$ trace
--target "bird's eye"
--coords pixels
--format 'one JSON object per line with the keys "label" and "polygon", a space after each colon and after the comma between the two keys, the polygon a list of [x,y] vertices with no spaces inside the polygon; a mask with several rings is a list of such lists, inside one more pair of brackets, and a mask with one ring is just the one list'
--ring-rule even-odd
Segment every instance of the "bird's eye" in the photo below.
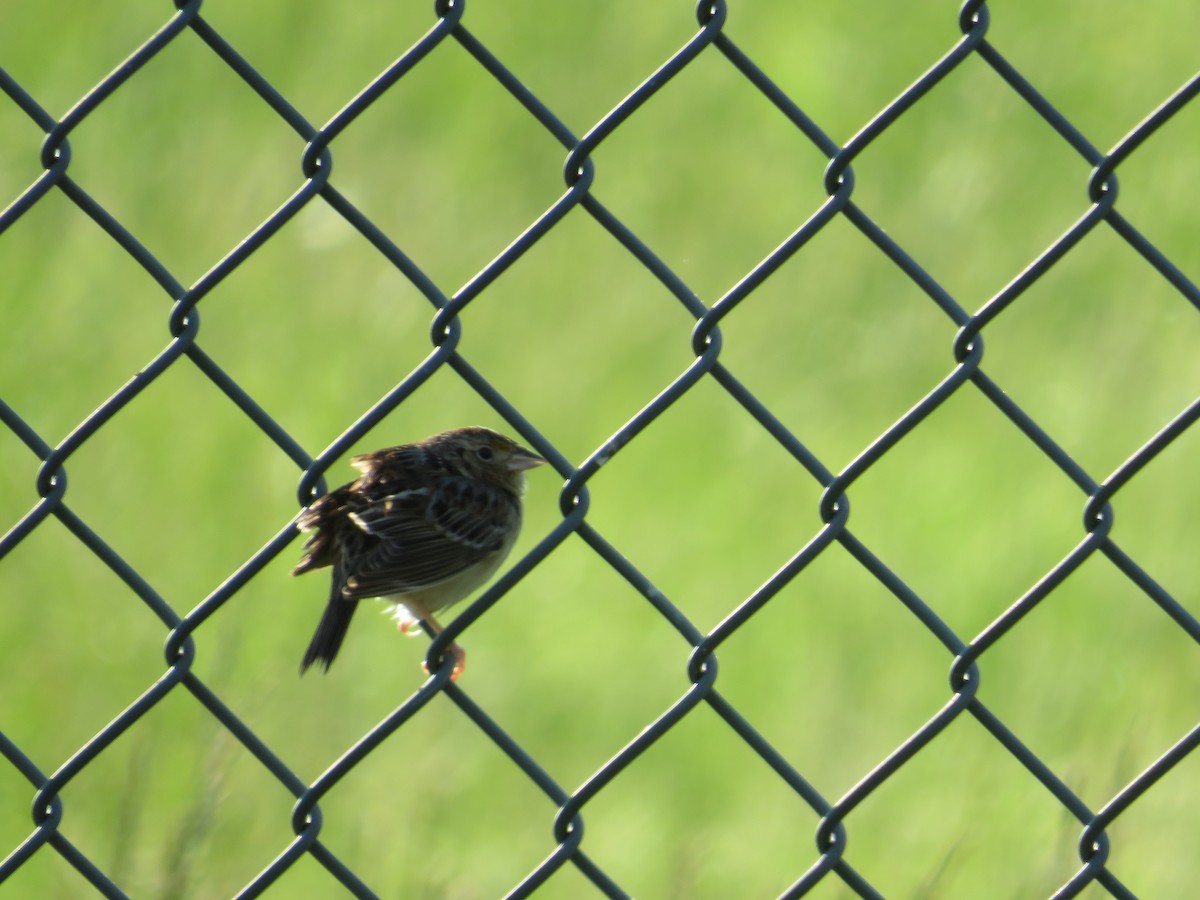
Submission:
{"label": "bird's eye", "polygon": [[476,452],[479,458],[484,461],[489,461],[493,458],[494,453],[491,447],[485,445],[478,448]]}

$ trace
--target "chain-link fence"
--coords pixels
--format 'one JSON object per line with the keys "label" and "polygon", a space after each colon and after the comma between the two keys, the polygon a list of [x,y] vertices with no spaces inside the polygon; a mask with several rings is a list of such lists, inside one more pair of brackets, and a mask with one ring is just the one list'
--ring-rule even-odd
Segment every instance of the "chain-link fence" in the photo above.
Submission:
{"label": "chain-link fence", "polygon": [[[856,811],[919,766],[930,748],[946,743],[955,723],[972,722],[1053,808],[1023,819],[1020,828],[1038,836],[1038,821],[1066,817],[1077,843],[1073,874],[1058,881],[1060,896],[1076,896],[1088,890],[1131,898],[1140,890],[1128,871],[1140,871],[1137,859],[1113,860],[1112,828],[1136,800],[1182,796],[1185,808],[1195,808],[1197,782],[1182,775],[1199,757],[1200,723],[1187,728],[1156,749],[1152,760],[1136,760],[1132,777],[1103,789],[1034,749],[1013,717],[980,697],[981,676],[1016,631],[1037,631],[1036,610],[1053,605],[1062,588],[1090,559],[1107,559],[1127,590],[1125,603],[1152,611],[1157,628],[1165,624],[1186,646],[1172,665],[1180,670],[1176,682],[1127,670],[1121,658],[1098,661],[1102,671],[1119,671],[1135,698],[1166,695],[1191,710],[1191,723],[1200,722],[1195,710],[1195,642],[1200,641],[1200,622],[1195,617],[1195,510],[1170,520],[1178,561],[1191,580],[1157,577],[1152,566],[1114,536],[1114,508],[1119,494],[1169,452],[1191,452],[1200,399],[1175,407],[1156,429],[1138,434],[1125,445],[1124,463],[1101,469],[1069,450],[1058,426],[1014,399],[1009,383],[990,374],[983,339],[1092,234],[1106,232],[1111,250],[1147,263],[1136,290],[1167,288],[1169,316],[1185,348],[1171,360],[1199,358],[1195,314],[1200,307],[1200,288],[1186,275],[1187,264],[1146,236],[1154,221],[1135,221],[1118,204],[1117,171],[1137,150],[1189,115],[1194,119],[1200,75],[1192,77],[1153,108],[1107,151],[1098,150],[1082,127],[1073,124],[990,38],[991,18],[1005,11],[969,1],[957,15],[958,36],[945,41],[922,74],[842,144],[807,111],[805,98],[767,74],[786,54],[816,54],[812,37],[777,33],[778,46],[770,62],[743,51],[737,39],[737,4],[700,3],[693,36],[580,135],[518,75],[521,59],[505,58],[474,33],[467,3],[438,2],[433,26],[323,125],[315,126],[273,83],[268,71],[223,30],[200,16],[201,3],[186,3],[61,117],[23,81],[0,69],[0,86],[25,121],[2,139],[32,157],[41,134],[40,174],[16,188],[0,217],[0,235],[11,242],[23,229],[40,233],[39,212],[51,204],[71,204],[72,215],[88,218],[170,298],[169,338],[114,394],[60,436],[37,425],[41,411],[28,401],[5,397],[0,414],[11,439],[5,455],[5,533],[0,541],[6,617],[16,624],[96,599],[76,595],[48,596],[13,575],[14,557],[47,535],[56,522],[71,535],[69,554],[91,554],[110,574],[97,577],[96,595],[132,598],[166,628],[166,667],[142,685],[140,695],[64,759],[47,752],[48,745],[34,737],[19,712],[32,706],[40,731],[55,731],[57,697],[82,687],[59,679],[61,657],[87,655],[52,634],[12,634],[8,654],[30,641],[42,646],[35,672],[8,673],[0,744],[9,769],[2,794],[5,809],[26,809],[32,794],[33,830],[16,840],[0,832],[6,855],[0,864],[0,883],[68,865],[104,896],[126,896],[128,863],[94,853],[95,834],[79,835],[73,808],[89,804],[86,792],[73,790],[133,732],[186,696],[189,709],[216,723],[268,773],[295,804],[277,790],[257,787],[260,814],[281,822],[289,816],[295,839],[254,848],[262,869],[241,890],[251,897],[277,884],[302,892],[296,872],[312,873],[314,861],[357,897],[390,894],[389,886],[368,868],[349,862],[344,843],[327,837],[323,804],[335,801],[344,779],[428,712],[455,708],[542,796],[527,814],[541,823],[546,855],[511,884],[510,896],[526,896],[575,869],[574,889],[562,888],[564,897],[588,884],[613,898],[651,890],[629,875],[621,853],[588,830],[589,810],[620,785],[630,767],[681,732],[695,711],[707,708],[752,760],[738,765],[771,773],[771,790],[801,801],[815,816],[815,850],[811,821],[792,808],[787,829],[793,850],[788,866],[774,861],[766,883],[785,885],[785,897],[833,885],[866,898],[893,894],[886,861],[853,856]],[[155,586],[159,561],[136,558],[105,536],[103,510],[80,511],[71,500],[77,490],[76,459],[89,446],[103,446],[117,415],[149,403],[146,398],[185,369],[217,387],[224,409],[232,408],[272,443],[269,479],[286,477],[273,460],[285,460],[301,472],[297,511],[323,490],[325,476],[344,480],[340,460],[354,444],[396,443],[378,425],[452,372],[567,480],[560,493],[561,521],[534,535],[532,547],[475,600],[466,606],[428,650],[432,675],[315,779],[294,770],[295,746],[281,744],[282,733],[255,726],[224,685],[237,676],[200,674],[198,660],[229,637],[218,626],[256,584],[266,594],[276,589],[264,583],[295,555],[293,522],[279,522],[278,530],[259,550],[227,571],[205,573],[222,579],[190,612]],[[282,229],[312,207],[332,211],[433,306],[432,351],[360,416],[361,406],[339,405],[338,385],[310,402],[329,406],[343,421],[359,416],[315,458],[279,417],[268,412],[256,392],[203,349],[207,334],[220,325],[201,324],[202,301],[248,265]],[[453,46],[521,108],[522,119],[555,141],[567,190],[509,238],[504,250],[453,293],[423,268],[404,243],[336,186],[333,143],[351,133],[371,108]],[[642,393],[651,399],[603,444],[575,458],[555,439],[558,426],[545,415],[533,414],[489,373],[493,368],[472,364],[465,341],[467,309],[537,248],[584,215],[614,240],[687,315],[692,360],[674,372],[666,388]],[[854,164],[937,89],[967,66],[1019,107],[1090,175],[1070,189],[1077,193],[1076,221],[1032,258],[1001,289],[979,301],[951,290],[890,234],[857,195]],[[153,240],[96,197],[75,174],[72,146],[77,131],[109,114],[118,91],[129,83],[156,78],[150,69],[171,64],[173,53],[203,51],[303,141],[302,180],[271,214],[190,286],[148,247]],[[697,66],[719,64],[724,78],[734,75],[770,106],[771,127],[784,125],[827,159],[823,180],[824,199],[804,211],[791,198],[777,197],[791,233],[728,289],[708,297],[662,257],[643,230],[600,200],[595,154],[659,94]],[[676,633],[669,665],[685,667],[690,684],[657,714],[641,722],[635,737],[620,740],[577,786],[563,773],[573,767],[549,759],[476,695],[476,686],[496,677],[486,663],[454,683],[443,653],[449,643],[501,611],[502,600],[576,537],[626,585],[636,590],[643,608]],[[904,559],[889,558],[855,527],[849,499],[864,478],[943,410],[966,395],[1003,417],[1008,439],[1019,435],[1021,465],[1048,467],[1065,480],[1084,512],[1073,547],[1007,600],[1006,606],[986,613],[986,626],[973,630],[951,622],[944,609],[904,571]],[[763,297],[763,284],[794,258],[819,255],[812,243],[835,228],[850,228],[893,275],[900,273],[927,311],[934,310],[952,356],[942,355],[936,386],[913,399],[910,409],[850,455],[851,462],[834,466],[830,454],[817,452],[801,428],[778,409],[787,404],[754,391],[736,370],[720,328]],[[791,548],[787,561],[749,595],[720,598],[719,625],[702,628],[685,604],[636,563],[634,548],[609,539],[590,510],[594,481],[690,401],[683,399],[716,389],[737,407],[739,419],[790,457],[791,467],[780,478],[780,497],[761,496],[759,503],[783,502],[784,482],[816,484],[820,525]],[[927,707],[924,722],[858,774],[849,790],[834,790],[792,751],[789,740],[772,738],[722,685],[717,656],[798,585],[790,603],[850,608],[833,598],[804,596],[802,575],[840,551],[883,590],[891,614],[901,613],[933,640],[884,662],[884,678],[909,678],[908,669],[898,661],[911,653],[950,665],[950,684],[937,686],[940,706]],[[305,630],[270,640],[271,666],[291,673],[308,636]],[[953,835],[968,828],[960,817],[910,820],[905,829],[950,833],[940,865],[953,868]],[[803,366],[774,362],[773,377],[799,393],[821,393],[824,375],[802,376]],[[573,320],[571,293],[581,293],[578,285],[540,303],[552,305],[566,344],[582,327]],[[454,865],[468,870],[490,838],[464,835],[455,841]],[[1194,501],[1194,465],[1177,466],[1164,489]],[[1148,359],[1136,363],[1184,390],[1195,390],[1195,364],[1190,370],[1156,369]],[[28,303],[35,316],[43,299],[24,295],[21,283],[4,284],[4,303],[12,309]],[[1179,172],[1166,176],[1188,208],[1195,207],[1196,185]],[[706,510],[705,514],[729,521],[744,517],[732,527],[754,531],[756,514],[738,510]],[[23,506],[12,498],[29,494],[21,462],[37,457],[35,500]],[[745,155],[728,161],[731,167],[755,167],[756,134],[744,134]],[[246,497],[222,497],[218,503],[235,525]],[[998,864],[1017,874],[1028,862],[995,847]],[[445,115],[485,117],[486,109],[452,109],[453,97],[440,96]],[[990,564],[1014,566],[991,537],[978,556],[998,556]],[[1120,296],[1111,308],[1133,317],[1140,298]],[[892,518],[892,529],[933,534],[920,522]],[[1080,298],[1062,314],[1081,323],[1090,301]],[[314,625],[324,596],[317,584],[301,585],[315,595],[309,610]],[[595,397],[578,396],[564,406],[585,416]],[[801,730],[812,720],[804,704],[789,692]],[[6,355],[25,339],[19,328],[5,329]],[[174,859],[182,867],[190,833],[181,831]],[[632,831],[610,838],[627,849],[641,839]],[[219,784],[193,784],[194,795],[222,793]],[[192,824],[212,813],[199,799],[189,818]],[[280,298],[273,315],[287,318],[291,299]],[[68,383],[62,389],[90,396],[90,385]],[[990,775],[962,803],[977,804]],[[941,889],[934,872],[924,884],[929,896]],[[410,813],[391,809],[381,822],[400,821]],[[57,383],[46,371],[29,373],[49,387]],[[927,151],[918,163],[933,167],[940,157]],[[278,380],[292,377],[280,366],[267,362]],[[1200,873],[1181,866],[1180,884]],[[782,669],[770,677],[780,681],[799,676]],[[581,641],[582,635],[555,635],[555,642]],[[736,814],[719,808],[716,819],[731,822]],[[793,639],[782,633],[767,638],[785,646]],[[262,341],[261,354],[270,358],[273,338]],[[70,300],[88,306],[83,286]],[[717,560],[688,560],[695,568],[718,564]],[[1008,896],[1011,886],[976,895]],[[828,684],[812,683],[811,694],[828,692]],[[776,682],[760,685],[759,694],[777,691]],[[798,164],[806,179],[821,169]],[[890,353],[906,353],[902,334]],[[518,346],[501,348],[503,354],[526,353]],[[853,356],[843,366],[871,365]],[[720,254],[719,247],[695,248],[704,254]],[[723,777],[740,785],[740,770]],[[144,316],[161,316],[162,309],[146,308]],[[669,835],[667,841],[688,841],[688,835]],[[663,533],[662,542],[675,542],[675,533]],[[421,87],[437,97],[438,84]],[[399,439],[417,439],[422,433],[405,433]],[[896,49],[875,48],[881,58]]]}

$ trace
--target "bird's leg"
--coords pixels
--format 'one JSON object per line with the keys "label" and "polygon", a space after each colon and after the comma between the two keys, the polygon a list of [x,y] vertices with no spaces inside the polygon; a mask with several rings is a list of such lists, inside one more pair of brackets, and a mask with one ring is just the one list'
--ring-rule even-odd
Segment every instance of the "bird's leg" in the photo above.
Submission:
{"label": "bird's leg", "polygon": [[[450,677],[450,681],[456,681],[465,669],[465,651],[456,643],[451,643],[447,648],[448,654],[454,658],[454,665]],[[420,620],[426,630],[435,638],[444,629],[430,614]],[[429,671],[427,662],[423,660],[422,667],[428,675]]]}
{"label": "bird's leg", "polygon": [[[405,605],[412,618],[401,621],[398,627],[401,633],[408,635],[415,632],[416,626],[420,625],[431,637],[435,637],[442,632],[443,627],[424,606],[408,600]],[[450,677],[455,682],[465,669],[465,651],[456,643],[451,643],[447,649],[448,653],[455,659],[455,664]],[[421,667],[428,675],[429,671],[427,664],[424,660]]]}

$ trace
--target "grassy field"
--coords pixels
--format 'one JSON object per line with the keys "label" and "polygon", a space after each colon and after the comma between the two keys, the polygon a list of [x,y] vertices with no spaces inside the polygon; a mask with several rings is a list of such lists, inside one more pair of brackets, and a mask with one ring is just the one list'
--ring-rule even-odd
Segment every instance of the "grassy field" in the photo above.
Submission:
{"label": "grassy field", "polygon": [[[856,159],[854,201],[968,311],[977,311],[1087,211],[1089,166],[980,59],[971,57]],[[948,702],[951,655],[876,578],[835,543],[720,648],[717,688],[829,801],[837,800]],[[1082,541],[1084,494],[969,383],[852,485],[849,530],[969,642]],[[198,344],[311,455],[321,452],[430,353],[426,298],[319,198],[201,300]],[[183,616],[285,527],[297,511],[297,466],[185,357],[69,457],[65,503]],[[954,323],[847,220],[838,217],[723,321],[721,361],[835,473],[953,371]],[[579,207],[466,308],[460,352],[568,459],[578,465],[692,362],[690,314],[641,264]],[[72,131],[69,176],[128,228],[184,286],[195,283],[301,186],[302,140],[197,38],[186,32]],[[710,305],[822,205],[825,158],[712,47],[597,148],[592,193]],[[590,522],[702,631],[709,631],[820,531],[820,487],[715,381],[706,377],[590,480]],[[447,40],[334,142],[332,182],[451,296],[561,195],[564,149],[456,43]],[[569,792],[687,692],[688,643],[582,540],[572,536],[464,634],[471,664],[460,685]],[[1098,553],[980,659],[980,699],[1095,811],[1200,721],[1200,653],[1191,638]],[[1126,241],[1102,224],[986,329],[983,369],[1099,483],[1200,394],[1200,316]],[[61,832],[133,897],[232,896],[290,842],[292,795],[185,690],[179,687],[66,785]],[[554,805],[448,699],[437,697],[324,798],[321,840],[382,897],[501,897],[552,852]],[[584,807],[584,851],[637,898],[774,897],[815,862],[816,814],[703,703]],[[846,859],[886,897],[1047,897],[1077,871],[1080,825],[974,718],[965,714],[849,815]],[[0,397],[52,446],[167,346],[170,301],[155,281],[62,194],[53,191],[0,236]],[[52,517],[0,560],[0,730],[49,774],[164,674],[165,626],[115,574]],[[366,608],[329,675],[297,678],[297,665],[326,599],[324,575],[292,580],[293,543],[197,629],[194,671],[302,780],[311,781],[420,686],[423,648]],[[1104,153],[1195,72],[1196,9],[1181,3],[1094,7],[1021,1],[994,5],[988,40]],[[725,33],[842,145],[959,38],[954,4],[806,4],[731,2]],[[473,3],[463,23],[580,136],[693,35],[691,5]],[[429,4],[210,4],[203,17],[314,125],[325,122],[434,23]],[[57,119],[166,20],[164,5],[12,4],[0,34],[0,65]],[[1115,496],[1113,541],[1196,615],[1200,433],[1193,427]],[[1192,280],[1199,281],[1200,104],[1192,102],[1121,166],[1118,210]],[[1139,897],[1167,897],[1200,880],[1195,851],[1200,762],[1193,754],[1111,826],[1109,868]],[[447,367],[360,441],[355,453],[471,423],[510,428]],[[11,101],[0,99],[0,209],[39,177],[42,133]],[[34,507],[39,459],[7,428],[0,428],[0,534]],[[0,888],[0,896],[86,897],[86,881],[46,847]],[[563,473],[532,472],[518,560],[557,526]],[[0,860],[31,833],[29,781],[0,761]],[[341,888],[308,857],[281,878],[272,896],[337,897]],[[570,864],[538,894],[552,899],[600,895]],[[833,875],[812,896],[853,896]],[[353,474],[342,460],[326,476],[335,485]]]}

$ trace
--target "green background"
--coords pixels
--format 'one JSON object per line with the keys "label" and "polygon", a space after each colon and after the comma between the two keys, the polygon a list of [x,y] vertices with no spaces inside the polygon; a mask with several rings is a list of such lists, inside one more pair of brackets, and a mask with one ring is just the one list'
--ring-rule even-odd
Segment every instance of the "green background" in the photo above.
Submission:
{"label": "green background", "polygon": [[[854,201],[970,312],[980,308],[1087,211],[1088,165],[978,57],[971,57],[859,156]],[[969,642],[1082,540],[1083,493],[969,384],[852,485],[849,529]],[[950,653],[876,580],[835,544],[721,647],[718,689],[831,802],[840,797],[949,701]],[[319,198],[202,300],[199,345],[314,456],[430,353],[428,301]],[[185,358],[69,457],[66,503],[182,615],[193,609],[297,513],[297,467]],[[834,472],[844,467],[953,369],[954,324],[847,220],[836,219],[724,320],[722,361]],[[691,363],[691,316],[648,271],[578,207],[464,311],[461,353],[571,461],[578,464]],[[826,159],[712,47],[597,148],[593,193],[710,305],[821,206]],[[333,183],[449,295],[458,290],[561,195],[564,149],[453,40],[445,41],[333,143]],[[190,286],[301,186],[302,141],[194,35],[186,31],[72,132],[69,175]],[[712,380],[706,378],[592,478],[589,521],[704,632],[713,628],[820,530],[820,486]],[[1104,558],[1096,554],[982,658],[979,697],[1095,811],[1200,721],[1200,654],[1192,640]],[[464,634],[471,664],[460,685],[570,792],[687,691],[688,644],[580,539],[571,537]],[[1103,223],[985,330],[984,370],[1098,482],[1198,396],[1200,321],[1191,305]],[[292,797],[185,689],[177,688],[64,788],[62,832],[133,897],[216,897],[234,894],[290,842]],[[437,697],[324,798],[322,841],[383,897],[489,898],[510,890],[553,850],[553,804],[449,701]],[[814,863],[817,816],[703,703],[584,807],[586,853],[638,898],[775,896]],[[846,859],[887,897],[1045,897],[1077,871],[1080,825],[973,717],[965,714],[849,815]],[[61,193],[54,190],[0,237],[0,396],[53,446],[167,345],[170,300],[143,270]],[[103,563],[51,518],[0,562],[0,730],[51,773],[164,673],[164,626]],[[307,782],[420,686],[423,647],[365,608],[328,676],[297,678],[297,664],[326,599],[324,574],[293,580],[294,543],[196,630],[194,672]],[[993,6],[988,41],[1104,153],[1195,72],[1193,4],[1045,4],[1024,0]],[[960,38],[954,4],[819,4],[732,2],[725,32],[837,143],[845,143]],[[463,23],[580,136],[695,33],[690,4],[471,2]],[[325,122],[435,22],[428,4],[211,3],[203,17],[314,124]],[[9,4],[0,33],[0,64],[57,118],[168,19],[163,3]],[[1192,428],[1116,496],[1113,540],[1195,615],[1198,430]],[[1118,210],[1196,282],[1200,106],[1192,102],[1120,167]],[[1169,896],[1200,879],[1195,848],[1200,759],[1193,754],[1111,826],[1109,868],[1140,896]],[[354,447],[357,453],[469,423],[510,428],[447,367]],[[0,207],[38,178],[41,131],[8,99],[0,99]],[[39,461],[8,429],[0,429],[0,532],[32,509]],[[91,889],[53,850],[44,847],[2,887],[4,896],[84,897]],[[518,560],[558,524],[562,476],[532,472]],[[0,858],[30,834],[31,785],[0,762]],[[316,861],[302,858],[271,895],[326,898],[342,890]],[[543,888],[547,898],[598,894],[570,864]],[[812,896],[851,896],[833,875]],[[343,460],[328,471],[331,485],[352,476]]]}

